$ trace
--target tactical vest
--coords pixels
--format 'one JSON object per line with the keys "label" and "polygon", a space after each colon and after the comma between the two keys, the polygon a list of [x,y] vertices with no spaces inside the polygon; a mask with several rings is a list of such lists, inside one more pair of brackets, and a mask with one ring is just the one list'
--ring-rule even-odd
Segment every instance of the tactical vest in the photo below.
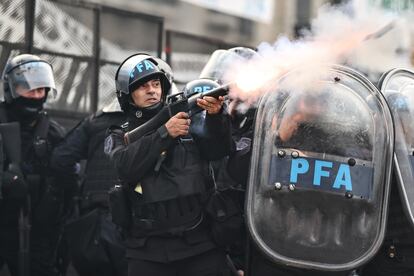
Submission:
{"label": "tactical vest", "polygon": [[119,182],[117,173],[110,161],[108,157],[104,152],[104,142],[108,126],[113,125],[119,125],[124,119],[124,115],[121,113],[101,113],[91,119],[88,130],[88,134],[90,138],[88,148],[88,157],[85,172],[85,178],[83,184],[83,194],[87,196],[93,194],[100,193],[104,193],[106,194],[109,189]]}
{"label": "tactical vest", "polygon": [[[53,180],[49,176],[48,164],[52,143],[48,136],[50,128],[50,120],[46,112],[42,111],[38,116],[36,124],[33,128],[21,126],[20,132],[21,140],[21,155],[22,161],[20,165],[29,189],[30,198],[33,221],[38,219],[41,213],[49,214],[43,210],[52,211],[60,211],[50,205],[49,205],[44,208],[42,207],[47,204],[45,197],[45,193],[50,193],[50,181]],[[0,119],[2,123],[9,122],[9,119],[4,105],[0,105]],[[17,213],[13,214],[9,213],[9,217],[17,217]],[[52,217],[45,215],[45,219],[52,221]],[[7,161],[7,157],[2,159]],[[4,166],[2,163],[2,170]]]}
{"label": "tactical vest", "polygon": [[187,231],[194,229],[203,222],[203,212],[202,203],[207,190],[209,178],[207,161],[201,159],[198,149],[194,141],[187,139],[184,141],[180,141],[169,149],[169,151],[161,155],[153,171],[146,175],[130,194],[130,198],[132,203],[132,232],[133,236],[138,237],[158,235],[181,235]]}
{"label": "tactical vest", "polygon": [[[21,128],[22,150],[21,152],[23,161],[23,171],[25,166],[25,162],[33,163],[33,165],[37,170],[32,174],[42,174],[46,169],[50,152],[51,145],[48,139],[48,135],[50,127],[50,120],[48,115],[44,110],[38,116],[36,124],[34,128],[29,131],[25,128]],[[4,123],[9,122],[7,117],[7,113],[4,105],[0,105],[0,123]],[[33,169],[29,169],[28,171],[24,171],[26,175],[30,175]],[[26,160],[27,156],[31,158],[31,160]]]}
{"label": "tactical vest", "polygon": [[191,196],[181,197],[169,200],[149,203],[139,203],[140,199],[136,199],[133,204],[131,233],[133,236],[138,238],[151,236],[172,236],[176,235],[181,236],[187,231],[197,228],[204,220],[202,205],[202,197],[199,195],[193,195]]}

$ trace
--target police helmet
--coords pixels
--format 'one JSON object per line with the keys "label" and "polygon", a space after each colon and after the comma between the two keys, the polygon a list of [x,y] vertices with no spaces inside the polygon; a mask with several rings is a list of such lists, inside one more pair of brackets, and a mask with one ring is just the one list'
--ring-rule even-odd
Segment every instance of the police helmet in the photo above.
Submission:
{"label": "police helmet", "polygon": [[[56,94],[56,89],[52,67],[48,62],[35,55],[27,54],[22,54],[9,59],[3,71],[3,85],[5,102],[9,104],[21,96],[21,93],[25,91],[41,88],[45,88],[49,96],[52,93],[53,98]],[[18,89],[19,87],[25,89]]]}
{"label": "police helmet", "polygon": [[122,62],[117,71],[115,76],[116,94],[123,112],[127,110],[131,103],[131,93],[141,85],[150,80],[157,78],[160,80],[162,89],[162,99],[163,101],[171,88],[172,76],[172,69],[164,62],[162,63],[159,59],[147,54],[141,53],[130,56]]}
{"label": "police helmet", "polygon": [[188,82],[183,89],[183,91],[184,95],[188,98],[197,93],[202,93],[207,92],[211,90],[220,86],[216,81],[209,79],[205,78],[201,78]]}
{"label": "police helmet", "polygon": [[249,60],[255,56],[258,55],[257,52],[252,49],[245,47],[236,47],[226,50],[221,49],[214,51],[210,58],[202,70],[199,77],[202,78],[208,78],[216,80],[221,83],[224,81],[225,74],[231,65],[232,65],[236,62]]}
{"label": "police helmet", "polygon": [[246,47],[243,47],[239,46],[241,47],[236,47],[228,49],[229,52],[237,54],[240,57],[247,60],[251,59],[253,57],[258,54],[256,51],[250,48]]}

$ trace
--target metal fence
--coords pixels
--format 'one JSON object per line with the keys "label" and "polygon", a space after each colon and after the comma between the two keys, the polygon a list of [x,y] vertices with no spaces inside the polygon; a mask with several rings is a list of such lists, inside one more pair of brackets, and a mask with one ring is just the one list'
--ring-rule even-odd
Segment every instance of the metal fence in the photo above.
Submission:
{"label": "metal fence", "polygon": [[8,59],[21,53],[35,53],[50,62],[53,66],[58,93],[56,98],[48,101],[46,107],[53,116],[66,126],[72,127],[76,121],[101,108],[115,99],[114,76],[120,62],[131,54],[138,52],[146,52],[160,57],[164,53],[167,61],[173,68],[176,81],[179,87],[191,80],[196,79],[213,51],[217,49],[226,49],[239,46],[222,40],[170,30],[165,31],[165,46],[163,50],[164,19],[160,17],[118,9],[101,5],[78,1],[74,3],[67,0],[0,0],[0,71],[2,71]]}
{"label": "metal fence", "polygon": [[119,63],[129,55],[138,52],[145,52],[160,56],[162,51],[163,18],[140,13],[131,12],[103,6],[79,2],[75,4],[63,1],[35,0],[0,0],[0,67],[2,71],[9,57],[24,53],[30,53],[37,54],[51,63],[54,69],[56,85],[59,92],[56,98],[47,102],[47,107],[54,116],[77,119],[93,112],[115,99],[114,88],[114,76]]}

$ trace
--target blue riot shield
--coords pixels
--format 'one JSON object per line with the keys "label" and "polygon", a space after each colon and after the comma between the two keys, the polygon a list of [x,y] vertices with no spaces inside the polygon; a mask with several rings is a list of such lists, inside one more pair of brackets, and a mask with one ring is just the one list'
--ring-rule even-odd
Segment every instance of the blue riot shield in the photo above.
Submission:
{"label": "blue riot shield", "polygon": [[323,65],[323,73],[306,80],[305,85],[299,88],[297,83],[304,75],[305,68],[290,71],[277,82],[260,100],[257,113],[247,194],[246,213],[248,230],[256,247],[272,262],[287,266],[328,271],[340,271],[351,270],[367,262],[379,249],[384,237],[389,193],[394,137],[391,115],[384,97],[368,79],[352,69],[336,65]]}

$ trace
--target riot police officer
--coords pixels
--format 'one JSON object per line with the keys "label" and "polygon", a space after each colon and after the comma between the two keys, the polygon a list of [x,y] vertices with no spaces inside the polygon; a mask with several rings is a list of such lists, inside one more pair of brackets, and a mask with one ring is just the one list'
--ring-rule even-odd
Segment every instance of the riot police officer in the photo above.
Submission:
{"label": "riot police officer", "polygon": [[[77,208],[79,212],[66,227],[66,238],[72,263],[79,275],[127,275],[127,263],[125,257],[125,248],[118,230],[111,220],[108,203],[108,190],[119,182],[118,174],[103,151],[106,131],[111,125],[121,125],[126,119],[117,99],[115,97],[110,103],[99,111],[83,120],[66,136],[64,141],[54,151],[51,159],[52,167],[62,175],[70,173],[77,169],[77,161],[86,160],[86,165],[79,193]],[[159,59],[156,59],[171,83],[173,79],[172,71],[168,64]]]}
{"label": "riot police officer", "polygon": [[126,234],[127,256],[129,263],[129,275],[213,275],[221,275],[225,265],[225,252],[216,245],[209,232],[209,226],[203,207],[203,202],[208,190],[209,179],[208,160],[220,158],[227,154],[230,137],[227,119],[222,113],[223,98],[206,97],[197,100],[198,105],[207,111],[204,127],[209,130],[203,138],[189,131],[191,120],[186,112],[179,112],[165,123],[139,139],[126,145],[124,141],[124,132],[143,124],[155,116],[164,106],[166,93],[171,85],[155,59],[146,55],[139,54],[127,58],[120,66],[115,76],[118,98],[127,117],[127,124],[120,129],[112,129],[105,146],[124,183],[124,188],[127,199],[126,209],[129,210],[127,215],[123,229]]}
{"label": "riot police officer", "polygon": [[[231,125],[231,135],[234,142],[233,150],[230,155],[223,158],[223,159],[212,162],[216,178],[217,185],[222,192],[229,196],[236,202],[241,213],[243,214],[245,193],[250,155],[244,153],[249,152],[253,133],[253,127],[255,111],[253,106],[246,111],[240,112],[239,108],[242,102],[237,99],[230,99],[225,102],[230,117]],[[200,78],[207,78],[215,80],[220,83],[224,83],[229,82],[228,75],[237,64],[249,62],[250,60],[258,57],[258,53],[251,48],[243,47],[236,47],[226,50],[220,49],[213,52],[200,74]],[[245,267],[246,236],[245,227],[241,226],[232,231],[232,239],[227,239],[228,244],[229,266],[234,269],[233,274],[243,275]],[[240,164],[242,158],[244,161],[242,168],[233,166],[236,162],[228,162],[229,157],[238,160],[237,164]]]}
{"label": "riot police officer", "polygon": [[68,174],[74,173],[78,168],[77,163],[86,159],[86,164],[76,202],[75,214],[65,228],[65,241],[69,250],[71,262],[79,275],[127,275],[127,265],[125,257],[125,251],[120,234],[111,220],[108,207],[108,190],[118,182],[118,177],[116,172],[103,151],[105,137],[107,128],[114,124],[120,124],[126,119],[115,98],[113,102],[96,113],[89,116],[83,120],[66,136],[64,141],[54,150],[51,159],[52,168],[58,172],[63,177]]}
{"label": "riot police officer", "polygon": [[[61,233],[61,225],[63,212],[64,192],[69,190],[73,178],[59,179],[50,168],[49,158],[52,150],[64,137],[64,129],[58,124],[49,118],[48,114],[43,110],[43,106],[48,96],[55,96],[56,91],[51,64],[35,55],[23,54],[10,59],[5,66],[3,74],[4,97],[5,101],[0,104],[1,127],[17,126],[13,132],[9,131],[2,132],[2,179],[2,198],[0,202],[0,267],[6,263],[12,275],[28,275],[29,271],[33,275],[57,275],[56,250]],[[28,253],[30,240],[30,259]]]}

